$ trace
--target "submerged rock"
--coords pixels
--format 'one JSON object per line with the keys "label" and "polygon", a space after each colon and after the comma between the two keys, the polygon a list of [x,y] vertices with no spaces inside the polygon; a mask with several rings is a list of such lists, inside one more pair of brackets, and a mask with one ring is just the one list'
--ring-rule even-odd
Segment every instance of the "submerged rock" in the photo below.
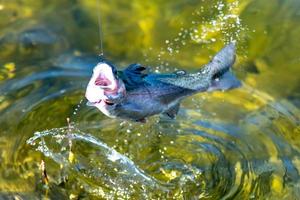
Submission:
{"label": "submerged rock", "polygon": [[42,25],[33,25],[17,30],[12,30],[12,28],[5,30],[3,35],[0,38],[0,47],[2,50],[0,54],[0,59],[5,59],[25,61],[33,61],[37,59],[44,59],[51,56],[56,55],[66,49],[67,49],[68,45],[63,35],[57,32],[49,27]]}

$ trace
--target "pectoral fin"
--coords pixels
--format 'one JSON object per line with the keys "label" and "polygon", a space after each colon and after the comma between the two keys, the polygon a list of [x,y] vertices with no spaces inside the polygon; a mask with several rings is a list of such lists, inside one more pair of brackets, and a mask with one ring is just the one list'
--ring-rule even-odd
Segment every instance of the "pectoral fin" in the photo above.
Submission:
{"label": "pectoral fin", "polygon": [[163,115],[167,116],[172,119],[174,119],[178,112],[180,107],[180,103],[179,103],[175,104],[175,105],[171,107],[167,110],[164,112],[163,111]]}

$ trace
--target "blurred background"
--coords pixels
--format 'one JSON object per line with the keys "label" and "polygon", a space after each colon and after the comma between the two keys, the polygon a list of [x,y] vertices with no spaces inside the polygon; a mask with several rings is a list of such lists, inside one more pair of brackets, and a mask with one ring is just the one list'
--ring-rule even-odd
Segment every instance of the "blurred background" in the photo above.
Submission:
{"label": "blurred background", "polygon": [[[146,1],[138,0],[127,1],[121,0],[51,0],[0,0],[0,199],[203,199],[300,199],[300,193],[300,135],[300,65],[300,2],[296,0],[175,0],[171,1],[161,0]],[[237,60],[233,68],[234,73],[244,82],[242,87],[233,91],[198,94],[184,101],[176,120],[162,119],[158,116],[153,117],[145,124],[126,122],[116,119],[109,119],[95,109],[86,106],[84,97],[85,89],[93,68],[102,59],[99,29],[99,15],[101,23],[104,58],[109,60],[121,69],[132,63],[139,63],[150,68],[150,72],[167,73],[180,69],[195,71],[208,62],[216,52],[231,41],[237,41]],[[43,160],[45,168],[40,167]],[[68,126],[67,117],[71,121]]]}

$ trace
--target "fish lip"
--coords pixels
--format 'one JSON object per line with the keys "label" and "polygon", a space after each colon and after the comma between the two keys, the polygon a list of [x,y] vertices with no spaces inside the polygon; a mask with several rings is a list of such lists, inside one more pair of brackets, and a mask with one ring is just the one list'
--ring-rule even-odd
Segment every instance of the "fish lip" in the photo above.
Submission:
{"label": "fish lip", "polygon": [[106,99],[103,100],[106,105],[114,105],[114,103]]}
{"label": "fish lip", "polygon": [[101,100],[93,102],[88,101],[87,104],[89,106],[94,106],[101,103],[102,101],[107,105],[113,105],[116,103],[112,103],[114,102],[107,100],[109,99],[101,99]]}
{"label": "fish lip", "polygon": [[95,85],[98,86],[102,89],[110,89],[112,84],[105,86],[99,85]]}
{"label": "fish lip", "polygon": [[98,100],[100,101],[90,102],[92,101],[87,101],[86,105],[89,106],[95,106],[97,104],[101,103],[102,100]]}

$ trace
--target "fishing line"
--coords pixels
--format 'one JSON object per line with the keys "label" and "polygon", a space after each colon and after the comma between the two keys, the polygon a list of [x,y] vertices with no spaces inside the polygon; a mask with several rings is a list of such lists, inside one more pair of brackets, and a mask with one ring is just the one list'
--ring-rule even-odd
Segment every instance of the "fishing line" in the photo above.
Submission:
{"label": "fishing line", "polygon": [[103,46],[103,35],[102,26],[101,15],[100,10],[101,12],[100,4],[100,0],[97,0],[97,10],[98,26],[99,37],[100,43],[100,52],[99,56],[103,56],[104,55]]}

